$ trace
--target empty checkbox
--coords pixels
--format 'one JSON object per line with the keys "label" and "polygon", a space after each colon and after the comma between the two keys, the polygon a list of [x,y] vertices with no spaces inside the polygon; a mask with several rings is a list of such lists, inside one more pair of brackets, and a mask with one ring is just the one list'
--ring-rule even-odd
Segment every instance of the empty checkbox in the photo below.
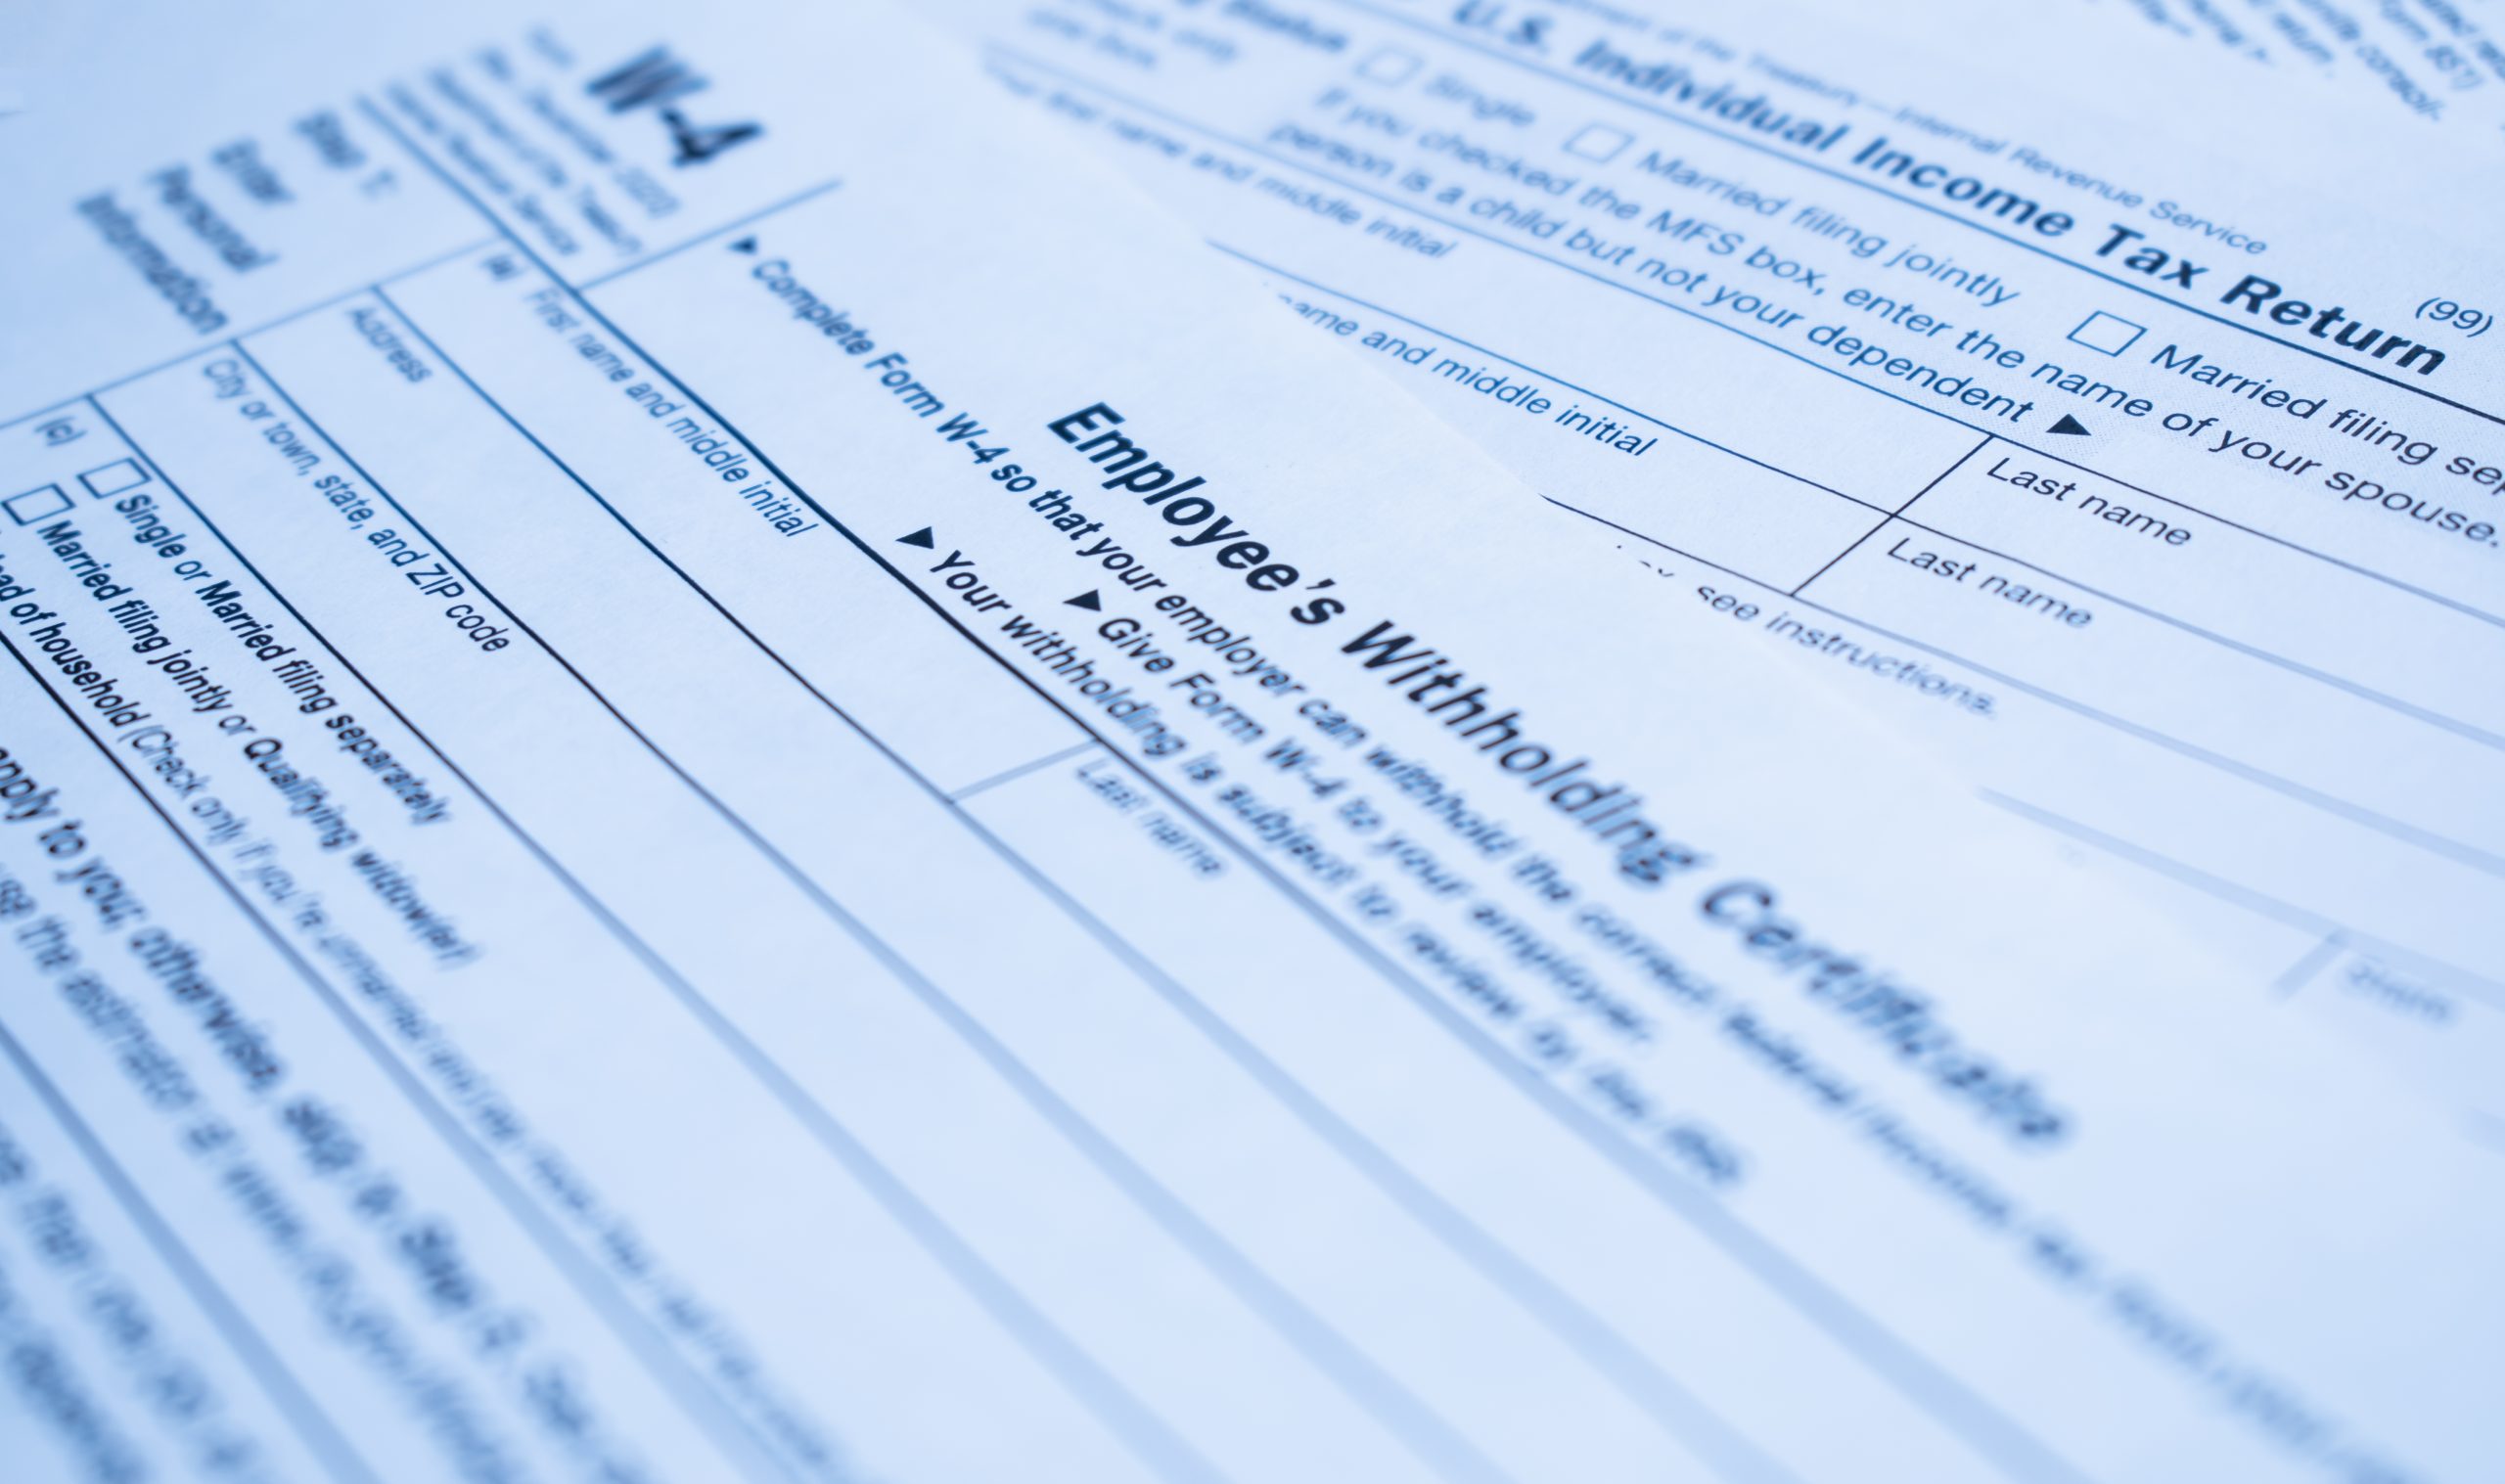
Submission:
{"label": "empty checkbox", "polygon": [[106,498],[150,481],[150,475],[132,459],[124,458],[81,472],[79,479],[93,498]]}
{"label": "empty checkbox", "polygon": [[1397,85],[1408,80],[1420,67],[1422,61],[1417,55],[1397,48],[1386,47],[1372,54],[1358,67],[1358,74],[1368,80],[1389,85]]}
{"label": "empty checkbox", "polygon": [[2118,356],[2130,347],[2145,332],[2145,327],[2101,311],[2096,311],[2066,337],[2071,340],[2109,356]]}
{"label": "empty checkbox", "polygon": [[72,503],[68,496],[55,483],[18,494],[0,502],[14,522],[21,525],[27,525],[69,511]]}
{"label": "empty checkbox", "polygon": [[1569,153],[1596,162],[1605,162],[1615,157],[1632,141],[1632,136],[1621,130],[1593,122],[1584,126],[1567,141],[1565,147]]}

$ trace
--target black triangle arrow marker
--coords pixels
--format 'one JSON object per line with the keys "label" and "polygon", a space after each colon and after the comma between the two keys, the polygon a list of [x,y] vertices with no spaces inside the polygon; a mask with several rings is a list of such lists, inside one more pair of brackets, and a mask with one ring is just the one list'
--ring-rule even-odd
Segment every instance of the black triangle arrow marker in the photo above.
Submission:
{"label": "black triangle arrow marker", "polygon": [[2055,434],[2089,435],[2091,430],[2071,415],[2065,414],[2051,427],[2050,431]]}
{"label": "black triangle arrow marker", "polygon": [[926,526],[914,532],[898,538],[899,543],[927,549],[934,549],[935,538],[932,527]]}
{"label": "black triangle arrow marker", "polygon": [[1101,601],[1098,591],[1091,590],[1065,601],[1064,605],[1101,612]]}
{"label": "black triangle arrow marker", "polygon": [[758,239],[752,235],[729,244],[732,250],[746,254],[754,254],[758,248]]}

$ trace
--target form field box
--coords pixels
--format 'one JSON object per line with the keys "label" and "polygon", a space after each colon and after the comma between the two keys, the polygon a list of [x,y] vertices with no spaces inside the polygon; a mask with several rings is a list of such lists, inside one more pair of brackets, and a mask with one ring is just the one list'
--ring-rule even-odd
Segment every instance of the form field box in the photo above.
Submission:
{"label": "form field box", "polygon": [[1395,47],[1386,47],[1370,55],[1358,67],[1358,75],[1368,80],[1389,85],[1396,85],[1406,82],[1422,65],[1422,59],[1415,54]]}
{"label": "form field box", "polygon": [[1632,136],[1621,130],[1601,123],[1589,123],[1567,140],[1565,147],[1569,153],[1596,162],[1605,162],[1617,157],[1632,140]]}
{"label": "form field box", "polygon": [[2118,356],[2129,348],[2145,332],[2145,327],[2102,311],[2096,311],[2069,334],[2068,339],[2109,356]]}
{"label": "form field box", "polygon": [[2052,572],[2249,651],[2496,735],[2505,735],[2505,695],[2488,678],[2505,672],[2505,629],[2369,574],[2105,478],[2079,466],[2052,461],[2012,445],[1996,444],[1964,463],[1904,512],[1907,517]]}
{"label": "form field box", "polygon": [[[2492,854],[2505,844],[2505,818],[2489,804],[2494,791],[2469,783],[2493,767],[2494,751],[2482,742],[2275,661],[2248,645],[2226,643],[2072,578],[1903,520],[1890,522],[1807,585],[1801,597],[2086,710],[2156,734],[2170,746],[2209,754],[2297,788],[2354,820],[2360,813],[2397,827],[2397,837],[2451,841]],[[2098,752],[2082,751],[2066,766],[2091,772],[2103,767]],[[2359,759],[2410,758],[2407,767],[2360,767]],[[1912,510],[1927,519],[1936,516],[1927,499]]]}
{"label": "form field box", "polygon": [[49,484],[6,498],[0,505],[5,508],[12,520],[19,525],[27,525],[71,510],[72,501],[57,484]]}
{"label": "form field box", "polygon": [[1779,592],[1788,592],[1861,539],[1881,517],[1867,507],[1707,444],[1671,436],[1648,455],[1645,480],[1579,480],[1571,505],[1624,530]]}
{"label": "form field box", "polygon": [[[1708,441],[1753,463],[1864,502],[1875,512],[1895,508],[1975,448],[1978,431],[1935,410],[1904,403],[1730,326],[1571,271],[1552,271],[1537,293],[1485,294],[1458,276],[1429,273],[1389,258],[1353,260],[1333,291],[1389,307],[1435,337],[1450,358],[1476,368],[1499,356],[1555,394],[1562,383],[1574,382],[1551,416],[1571,406],[1578,386],[1635,415]],[[1519,430],[1529,442],[1517,469],[1541,471],[1562,447],[1551,425],[1533,423]],[[1493,430],[1524,420],[1515,414],[1490,425],[1482,409],[1466,424],[1482,443],[1507,438]],[[1451,355],[1450,337],[1461,334],[1486,351]],[[1642,461],[1648,473],[1672,448],[1666,439]],[[1646,532],[1678,545],[1676,534],[1648,522]],[[1697,376],[1698,365],[1726,367],[1727,375]],[[1626,481],[1631,492],[1648,487],[1641,477]],[[1836,554],[1825,550],[1802,573]],[[1419,372],[1437,375],[1433,357]]]}

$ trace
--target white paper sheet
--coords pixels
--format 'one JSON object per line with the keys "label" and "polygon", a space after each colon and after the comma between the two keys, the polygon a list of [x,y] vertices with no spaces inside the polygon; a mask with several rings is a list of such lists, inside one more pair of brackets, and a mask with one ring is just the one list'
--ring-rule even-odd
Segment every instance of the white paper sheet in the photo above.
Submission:
{"label": "white paper sheet", "polygon": [[67,37],[7,152],[0,711],[0,1451],[12,1479],[2479,1480],[2497,1459],[2501,1215],[2486,1155],[2300,1019],[2251,1015],[2237,975],[1831,697],[1705,631],[1666,649],[1650,581],[1560,521],[1380,378],[1351,363],[981,84],[972,65],[883,11],[578,8],[534,28],[448,5],[425,15],[168,13]]}
{"label": "white paper sheet", "polygon": [[2127,867],[2249,975],[2257,1005],[2293,996],[2468,1113],[2483,1139],[2505,1138],[2505,443],[2489,217],[2447,156],[2386,131],[2284,108],[2267,80],[2061,29],[2062,16],[1984,16],[1938,4],[1882,21],[1858,10],[1416,7],[1348,3],[1252,10],[967,1],[952,8],[1017,93],[1112,157],[1268,282],[1311,330],[1416,392],[1579,523],[1659,573],[1663,604],[1704,608],[1773,665],[1794,659],[1959,763],[1997,804]]}

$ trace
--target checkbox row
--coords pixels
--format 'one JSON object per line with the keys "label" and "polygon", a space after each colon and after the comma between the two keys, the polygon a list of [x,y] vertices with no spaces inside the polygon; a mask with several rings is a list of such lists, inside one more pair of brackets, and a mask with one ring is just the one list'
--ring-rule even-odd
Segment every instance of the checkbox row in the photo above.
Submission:
{"label": "checkbox row", "polygon": [[[0,500],[0,510],[4,510],[14,523],[23,526],[49,519],[70,511],[75,503],[59,483],[50,483]],[[151,475],[134,460],[125,457],[81,472],[76,477],[92,498],[109,498],[150,481]]]}

